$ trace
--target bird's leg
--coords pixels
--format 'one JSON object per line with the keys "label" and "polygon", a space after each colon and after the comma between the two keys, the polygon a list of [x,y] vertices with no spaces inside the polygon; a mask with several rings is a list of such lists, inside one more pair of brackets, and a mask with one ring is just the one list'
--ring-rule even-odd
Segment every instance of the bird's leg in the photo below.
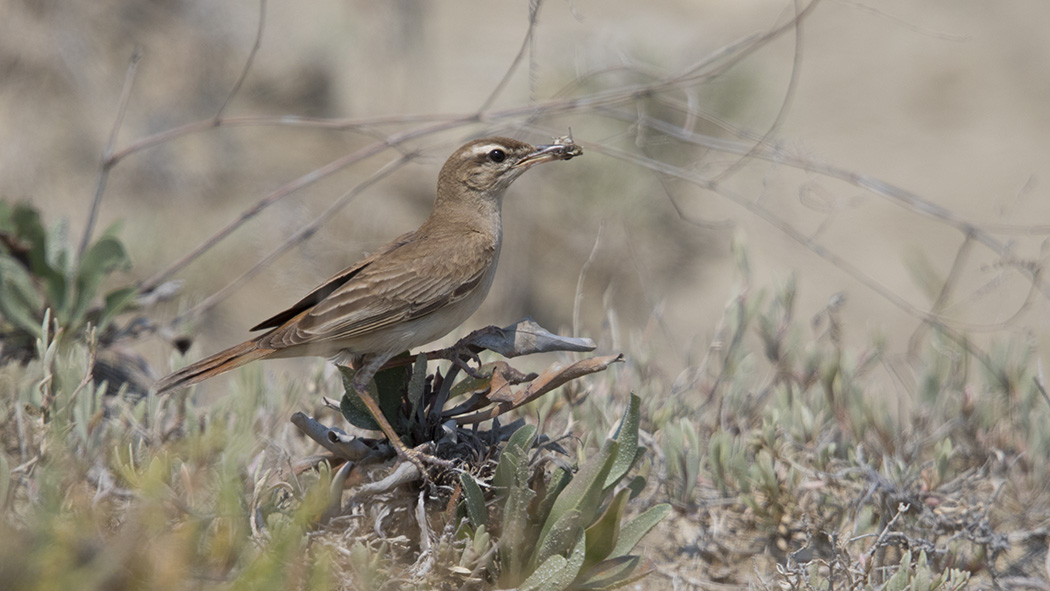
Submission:
{"label": "bird's leg", "polygon": [[419,469],[421,476],[426,476],[425,462],[449,468],[454,466],[451,462],[434,457],[418,449],[408,448],[400,438],[383,413],[378,403],[368,390],[368,385],[380,367],[390,359],[391,355],[371,355],[361,359],[360,367],[356,368],[353,384],[354,389],[395,450],[399,458],[412,462]]}

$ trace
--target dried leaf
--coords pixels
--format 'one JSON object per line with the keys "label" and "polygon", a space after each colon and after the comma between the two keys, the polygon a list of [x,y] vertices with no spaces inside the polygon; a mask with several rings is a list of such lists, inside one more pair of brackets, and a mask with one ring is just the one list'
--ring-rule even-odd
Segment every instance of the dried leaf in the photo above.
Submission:
{"label": "dried leaf", "polygon": [[558,364],[553,364],[526,387],[520,390],[516,394],[514,402],[515,407],[523,405],[564,384],[577,378],[604,370],[613,363],[623,362],[623,354],[597,357],[581,360],[563,368]]}
{"label": "dried leaf", "polygon": [[[496,402],[509,402],[513,400],[514,394],[511,387],[511,383],[507,380],[504,374],[503,367],[495,367],[491,378],[490,387],[490,391],[488,395],[488,399]],[[505,362],[503,365],[509,368]]]}
{"label": "dried leaf", "polygon": [[472,346],[482,349],[488,349],[508,358],[535,353],[560,351],[579,352],[593,351],[597,347],[591,339],[560,336],[552,333],[536,323],[533,319],[527,317],[517,323],[503,328],[489,327],[476,331],[461,341],[462,345]]}
{"label": "dried leaf", "polygon": [[473,414],[455,418],[458,425],[477,423],[492,419],[531,401],[556,388],[574,379],[604,370],[611,364],[623,361],[623,355],[614,355],[591,358],[579,361],[568,366],[563,366],[558,363],[552,365],[525,387],[520,389],[511,396],[509,402],[501,399],[506,395],[500,392],[501,400],[493,400],[499,405]]}

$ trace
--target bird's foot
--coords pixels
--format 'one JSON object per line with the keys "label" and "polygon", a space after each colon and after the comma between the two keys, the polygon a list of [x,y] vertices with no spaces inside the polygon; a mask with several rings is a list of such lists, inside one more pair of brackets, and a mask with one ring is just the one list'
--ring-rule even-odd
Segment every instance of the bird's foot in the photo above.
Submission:
{"label": "bird's foot", "polygon": [[472,354],[472,360],[477,364],[478,368],[474,368],[469,364],[469,360],[465,360],[460,356],[451,357],[450,361],[461,369],[472,378],[479,379],[486,377],[480,370],[481,362],[479,357],[475,354]]}
{"label": "bird's foot", "polygon": [[[477,352],[471,349],[470,345],[464,345],[462,341],[440,352],[441,357],[447,359],[462,370],[471,377],[477,379],[485,377],[479,372],[482,362]],[[472,360],[478,368],[473,368],[470,364]]]}

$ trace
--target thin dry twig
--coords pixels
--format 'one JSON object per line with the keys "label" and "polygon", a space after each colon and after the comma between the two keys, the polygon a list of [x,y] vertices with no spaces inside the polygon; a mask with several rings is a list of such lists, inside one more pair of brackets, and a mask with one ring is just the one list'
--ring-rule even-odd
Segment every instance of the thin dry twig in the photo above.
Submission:
{"label": "thin dry twig", "polygon": [[597,254],[601,240],[602,232],[604,228],[604,223],[600,223],[590,254],[580,269],[578,276],[576,290],[574,295],[573,310],[572,336],[577,337],[580,333],[580,322],[584,280],[589,269],[592,266]]}
{"label": "thin dry twig", "polygon": [[[130,154],[183,136],[217,127],[239,125],[306,125],[336,129],[354,129],[364,132],[379,124],[430,121],[428,125],[387,136],[381,140],[318,168],[284,185],[257,202],[196,247],[153,276],[138,284],[141,292],[151,291],[268,207],[303,188],[362,160],[410,141],[473,123],[490,123],[523,117],[530,118],[543,114],[547,116],[584,111],[625,102],[662,91],[700,82],[712,78],[791,29],[794,19],[761,35],[750,36],[713,53],[685,70],[653,83],[622,86],[582,97],[554,99],[533,105],[493,111],[479,111],[467,114],[455,115],[387,117],[375,119],[325,121],[294,117],[226,119],[218,117],[185,125],[141,140],[105,159],[105,166],[111,167]],[[809,6],[800,12],[799,19],[808,14]]]}
{"label": "thin dry twig", "polygon": [[781,101],[776,115],[773,121],[762,135],[761,139],[754,143],[751,150],[712,179],[716,183],[724,180],[742,168],[762,146],[777,132],[785,119],[796,94],[803,55],[802,49],[804,13],[813,10],[820,0],[813,0],[804,8],[800,8],[800,0],[794,0],[795,16],[791,21],[794,25],[794,48],[791,71],[784,97]]}
{"label": "thin dry twig", "polygon": [[252,68],[256,56],[260,48],[265,28],[266,5],[266,0],[259,0],[259,20],[252,48],[249,53],[239,76],[213,119],[213,124],[218,125],[221,121],[226,108],[239,91]]}
{"label": "thin dry twig", "polygon": [[888,521],[880,532],[876,540],[868,550],[866,554],[870,560],[883,545],[886,539],[894,526],[904,513],[906,513],[910,510],[910,506],[905,503],[900,503],[894,516]]}
{"label": "thin dry twig", "polygon": [[759,202],[747,199],[723,186],[716,186],[703,176],[677,168],[655,160],[632,154],[606,146],[580,143],[593,151],[603,153],[621,160],[656,169],[716,192],[732,201],[771,225],[787,236],[867,287],[907,314],[932,324],[955,342],[966,348],[990,369],[994,369],[994,365],[986,352],[975,346],[962,334],[943,319],[912,304],[845,259],[790,225]]}
{"label": "thin dry twig", "polygon": [[487,111],[494,103],[503,92],[524,59],[527,52],[531,47],[535,29],[538,19],[539,10],[542,4],[542,0],[531,0],[529,8],[529,19],[526,33],[518,52],[507,69],[503,77],[497,85],[478,109],[478,113]]}
{"label": "thin dry twig", "polygon": [[[1033,376],[1033,380],[1034,384],[1050,408],[1050,396],[1044,386],[1042,380],[1040,376]],[[1050,560],[1050,558],[1047,559]]]}
{"label": "thin dry twig", "polygon": [[[644,125],[679,140],[692,144],[734,154],[751,153],[755,158],[840,180],[872,192],[888,199],[904,209],[947,224],[964,234],[972,234],[974,239],[1008,261],[1012,261],[1020,267],[1020,262],[1013,260],[1010,245],[1003,242],[987,231],[952,211],[903,188],[873,177],[786,152],[773,142],[767,142],[762,150],[754,150],[750,143],[718,138],[685,130],[668,122],[614,109],[602,109],[601,114],[640,125]],[[698,175],[691,175],[686,180],[718,193],[722,186]],[[595,150],[602,146],[578,142]],[[647,162],[635,162],[652,169]],[[1011,230],[1018,231],[1029,227],[1020,226]],[[655,170],[663,170],[667,166],[657,166]],[[1049,287],[1044,292],[1050,293]]]}
{"label": "thin dry twig", "polygon": [[117,113],[108,139],[102,155],[94,196],[87,221],[78,251],[78,258],[82,257],[91,241],[101,202],[107,183],[110,170],[112,166],[112,156],[120,129],[126,114],[137,69],[138,63],[141,58],[141,53],[136,49],[132,54],[126,71],[123,85],[118,103]]}
{"label": "thin dry twig", "polygon": [[[930,307],[931,313],[940,314],[947,302],[953,287],[960,277],[974,241],[971,235],[967,234],[963,242],[957,250],[952,265],[937,297]],[[921,342],[930,326],[927,322],[921,322],[914,332],[909,340],[909,354],[916,355]]]}
{"label": "thin dry twig", "polygon": [[307,225],[301,227],[290,237],[243,273],[193,307],[178,315],[171,323],[174,326],[201,316],[224,300],[276,260],[295,246],[309,239],[323,224],[365,190],[404,166],[414,158],[415,154],[408,154],[389,162],[369,177],[346,192],[332,203],[324,212]]}

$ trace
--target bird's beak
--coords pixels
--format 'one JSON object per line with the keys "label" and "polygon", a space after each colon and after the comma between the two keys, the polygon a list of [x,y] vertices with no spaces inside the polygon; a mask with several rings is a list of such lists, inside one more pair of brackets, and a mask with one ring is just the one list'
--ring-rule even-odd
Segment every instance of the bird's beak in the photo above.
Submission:
{"label": "bird's beak", "polygon": [[513,166],[517,168],[523,167],[527,168],[540,163],[557,160],[568,160],[583,153],[581,148],[569,140],[563,143],[536,146],[533,152],[524,157]]}

